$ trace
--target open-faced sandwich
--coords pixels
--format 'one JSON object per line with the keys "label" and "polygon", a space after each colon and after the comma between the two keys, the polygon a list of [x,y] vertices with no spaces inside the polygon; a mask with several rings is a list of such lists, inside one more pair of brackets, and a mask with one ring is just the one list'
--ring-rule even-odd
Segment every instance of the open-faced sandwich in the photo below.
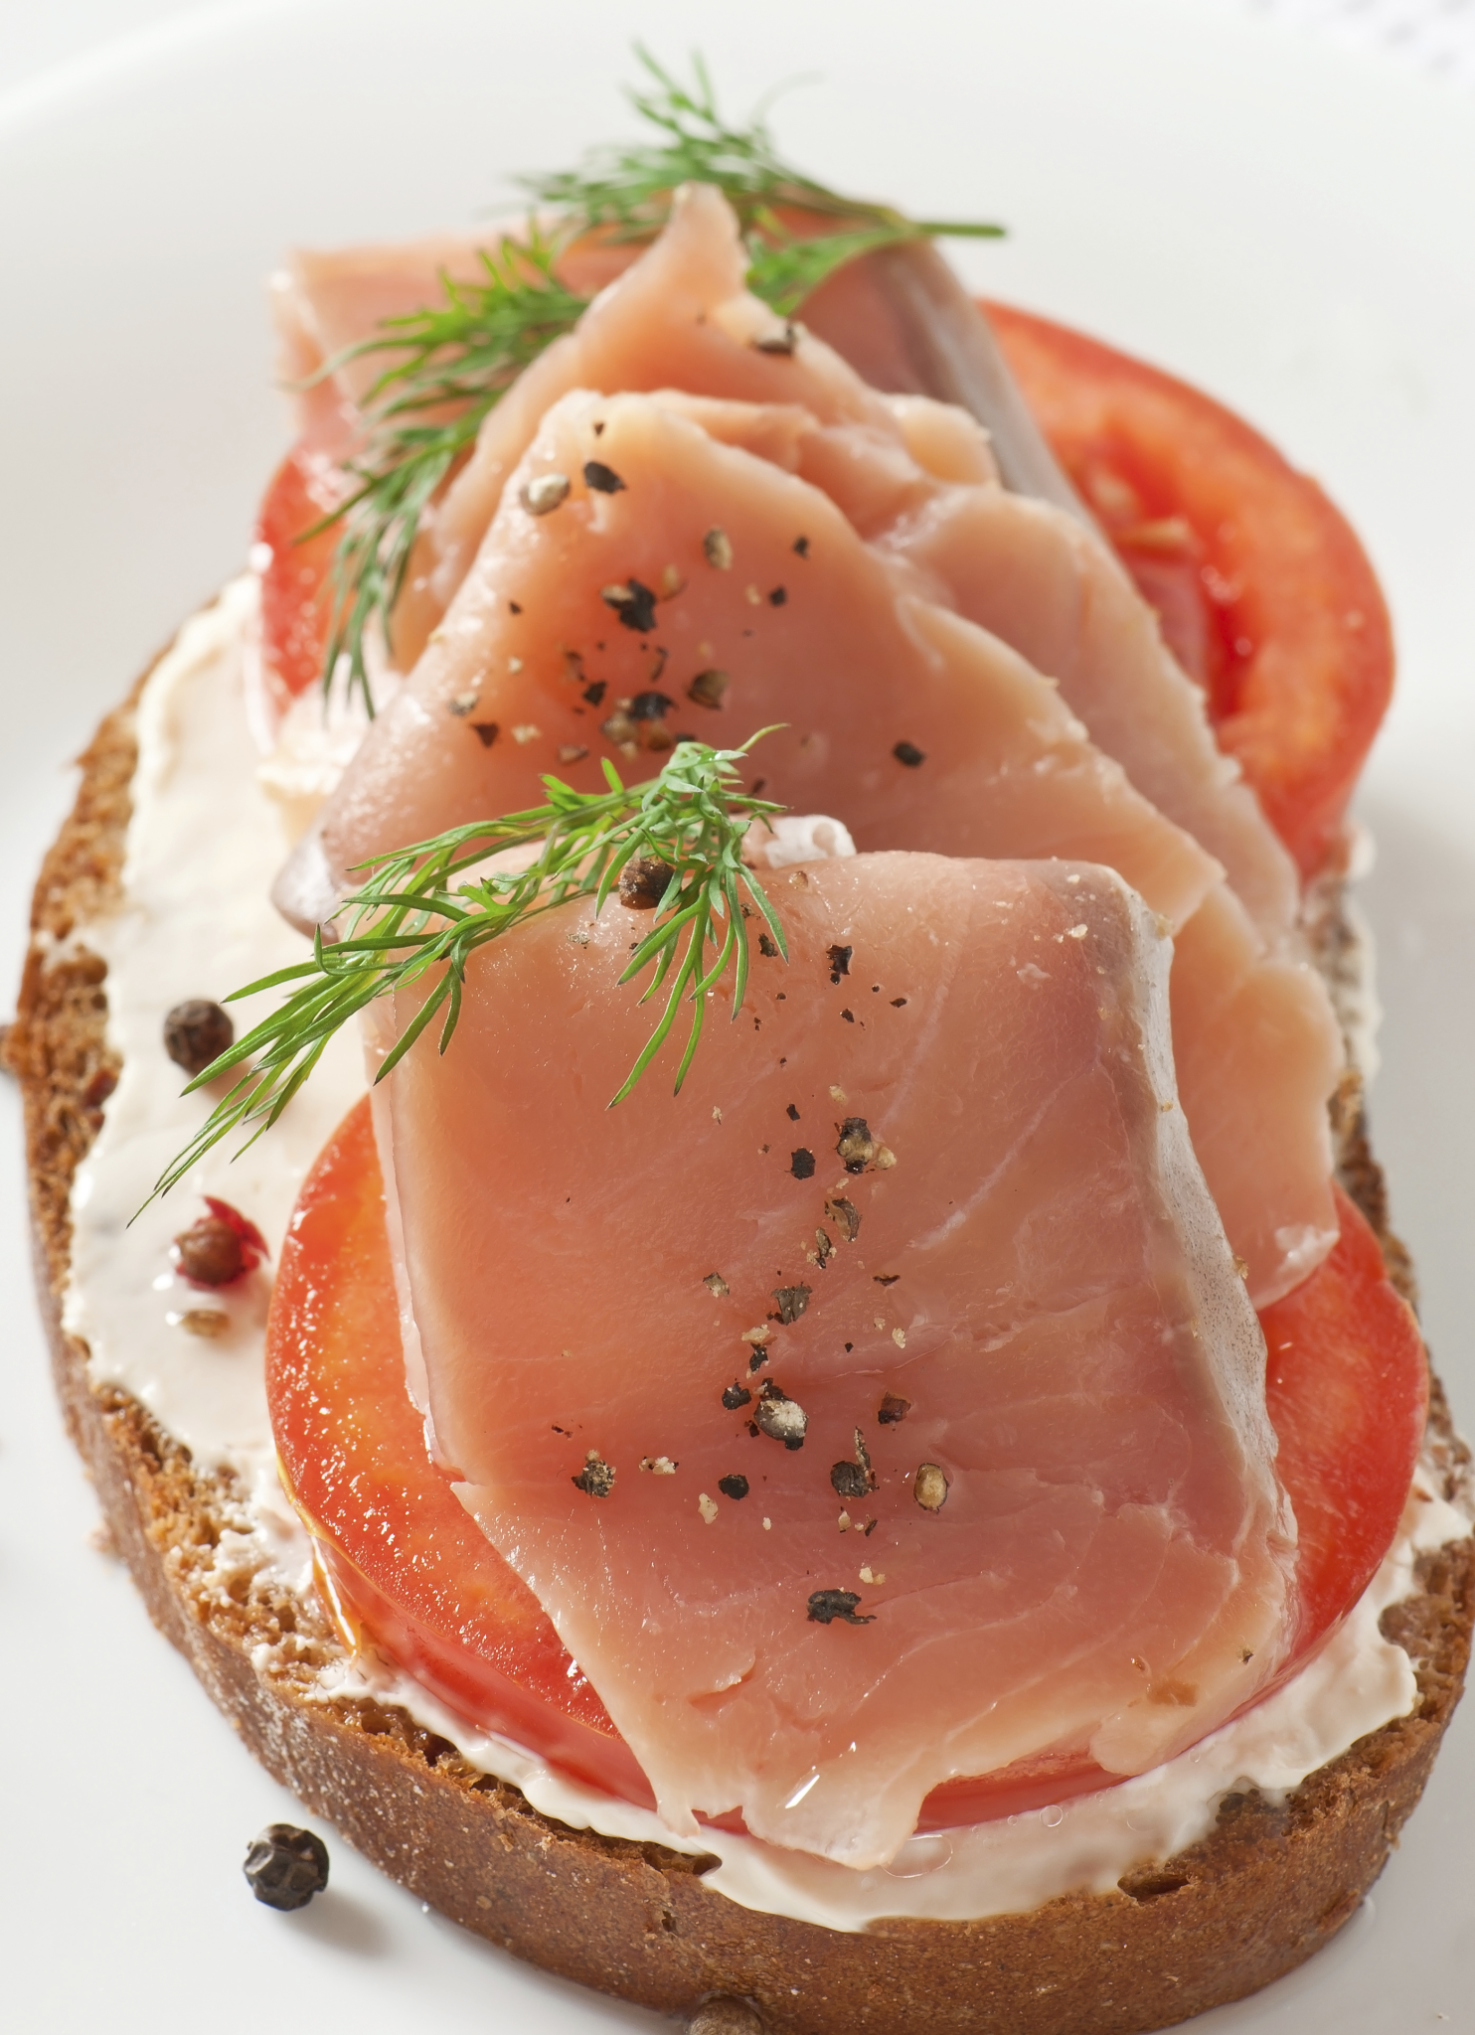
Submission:
{"label": "open-faced sandwich", "polygon": [[1257,1988],[1308,1956],[1354,1912],[1419,1794],[1462,1683],[1475,1596],[1467,1464],[1429,1371],[1364,1128],[1365,950],[1345,903],[1348,798],[1392,683],[1387,615],[1355,538],[1317,488],[1209,399],[1084,337],[965,295],[931,244],[943,230],[828,192],[658,73],[644,102],[661,138],[544,182],[519,233],[294,256],[274,292],[301,435],[267,491],[250,571],[189,623],[91,745],[77,807],[44,868],[12,1060],[25,1083],[42,1281],[66,1411],[151,1610],[267,1765],[374,1860],[456,1920],[554,1971],[717,2027],[1090,2035],[1155,2029]]}

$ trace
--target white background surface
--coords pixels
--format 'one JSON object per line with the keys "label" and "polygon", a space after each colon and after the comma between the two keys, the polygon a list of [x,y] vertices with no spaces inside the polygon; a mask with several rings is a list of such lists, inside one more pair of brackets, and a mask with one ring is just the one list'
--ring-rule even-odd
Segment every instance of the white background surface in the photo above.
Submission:
{"label": "white background surface", "polygon": [[[336,0],[170,5],[167,0],[0,3],[0,236],[6,279],[0,386],[0,968],[16,970],[34,865],[71,795],[64,760],[176,622],[240,564],[255,498],[286,435],[270,376],[260,281],[284,243],[393,235],[471,219],[513,168],[559,163],[624,124],[616,94],[632,32],[672,60],[699,43],[738,112],[779,76],[819,72],[775,117],[788,150],[834,181],[927,209],[1005,217],[1013,239],[964,257],[978,282],[1146,354],[1232,401],[1322,479],[1358,524],[1388,587],[1399,632],[1403,685],[1359,802],[1382,850],[1365,898],[1381,939],[1387,1024],[1374,1119],[1400,1222],[1420,1262],[1432,1346],[1467,1421],[1475,1421],[1469,1230],[1475,1163],[1475,642],[1468,611],[1475,584],[1475,104],[1406,37],[1389,62],[1373,8],[1219,0],[995,0],[773,4]],[[248,1837],[293,1805],[250,1760],[147,1620],[123,1572],[87,1545],[95,1509],[50,1399],[22,1241],[16,1096],[5,1083],[0,1265],[6,1363],[0,1417],[0,1983],[9,2027],[142,2032],[183,2018],[226,2035],[273,2026],[566,2031],[655,2026],[651,2017],[534,1974],[435,1917],[334,1843],[332,1892],[295,1918],[253,1904],[237,1869]],[[1215,2035],[1475,2029],[1475,1712],[1457,1721],[1431,1791],[1367,1909],[1315,1963],[1260,1997],[1197,2023]],[[1444,30],[1462,9],[1407,6]],[[1342,41],[1304,25],[1337,12]]]}

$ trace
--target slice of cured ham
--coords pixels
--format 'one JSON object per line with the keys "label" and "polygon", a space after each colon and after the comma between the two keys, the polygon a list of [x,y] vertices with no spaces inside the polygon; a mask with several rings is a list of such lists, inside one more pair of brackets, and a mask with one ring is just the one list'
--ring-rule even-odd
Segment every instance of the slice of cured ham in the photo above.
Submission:
{"label": "slice of cured ham", "polygon": [[1284,944],[1299,916],[1299,881],[1290,853],[1275,838],[1237,764],[1216,747],[1200,691],[1175,666],[1152,613],[1104,543],[1058,506],[1007,494],[998,487],[972,485],[941,490],[885,533],[888,548],[936,577],[942,599],[1004,639],[1055,680],[1100,747],[1123,763],[1134,784],[1168,816],[1187,828],[1223,863],[1231,884],[1270,944]]}
{"label": "slice of cured ham", "polygon": [[[474,819],[536,803],[539,771],[556,770],[582,789],[599,787],[599,757],[624,750],[649,771],[679,732],[735,741],[770,723],[787,723],[755,753],[753,771],[784,804],[836,813],[864,848],[907,848],[966,855],[1082,857],[1114,866],[1176,930],[1215,888],[1219,867],[1135,792],[1118,766],[1091,745],[1053,686],[994,636],[909,592],[906,573],[864,542],[826,494],[782,467],[803,452],[797,407],[573,393],[548,413],[455,604],[403,693],[380,718],[340,788],[309,851],[326,857],[334,900],[363,858]],[[1174,993],[1185,1026],[1226,1008],[1232,990],[1260,1014],[1255,1027],[1215,1024],[1213,1056],[1184,1037],[1185,1101],[1204,1167],[1259,1305],[1289,1290],[1335,1238],[1324,1100],[1339,1068],[1338,1040],[1318,982],[1304,965],[1266,961],[1244,912],[1225,892],[1210,931],[1184,946]],[[561,474],[571,482],[566,500],[545,515],[527,509],[539,483]],[[620,484],[613,491],[582,478],[591,462]]]}
{"label": "slice of cured ham", "polygon": [[1239,1707],[1274,1669],[1288,1628],[1285,1533],[1263,1400],[1263,1342],[1173,1101],[1161,923],[1107,870],[885,854],[779,872],[768,879],[793,959],[756,958],[749,1004],[732,1024],[720,989],[687,1087],[675,1102],[655,1069],[619,1109],[606,1110],[650,1022],[618,977],[629,950],[630,914],[571,905],[475,956],[452,1051],[411,1053],[375,1094],[438,1445],[484,1532],[534,1591],[640,1761],[673,1828],[734,1812],[768,1841],[869,1867],[896,1851],[930,1787],[1038,1754],[1087,1750],[1112,1772],[1134,1772],[1171,1755]]}
{"label": "slice of cured ham", "polygon": [[[691,185],[680,193],[667,230],[522,377],[482,426],[476,450],[428,522],[395,631],[397,657],[411,661],[464,577],[501,500],[504,485],[552,403],[577,387],[612,392],[669,389],[763,405],[801,405],[812,422],[797,450],[799,472],[830,494],[863,536],[880,540],[927,572],[929,593],[996,633],[1057,682],[1099,747],[1120,761],[1139,790],[1218,858],[1268,941],[1280,945],[1292,929],[1299,904],[1295,869],[1232,763],[1215,746],[1201,695],[1170,659],[1150,611],[1099,537],[1066,510],[1003,491],[972,417],[914,394],[886,401],[820,339],[786,330],[744,286],[747,258],[732,211],[714,188]],[[423,287],[427,268],[469,258],[459,243],[406,250],[404,277],[392,278],[361,254],[345,278],[327,257],[299,257],[296,303],[340,345],[372,328],[362,318],[376,291],[398,303]],[[854,340],[857,311],[838,321]],[[367,267],[375,278],[373,292],[359,280]]]}

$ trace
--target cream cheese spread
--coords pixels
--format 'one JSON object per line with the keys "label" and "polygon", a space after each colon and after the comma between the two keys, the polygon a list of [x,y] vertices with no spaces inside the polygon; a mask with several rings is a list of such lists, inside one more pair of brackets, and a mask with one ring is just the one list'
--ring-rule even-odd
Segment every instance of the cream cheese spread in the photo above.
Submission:
{"label": "cream cheese spread", "polygon": [[[233,1534],[220,1559],[309,1589],[311,1550],[278,1482],[264,1387],[264,1331],[272,1271],[302,1179],[324,1141],[365,1087],[358,1041],[340,1036],[272,1132],[234,1160],[230,1142],[207,1153],[168,1199],[143,1206],[161,1170],[205,1121],[213,1095],[179,1096],[182,1077],[161,1046],[164,1013],[188,997],[215,997],[304,957],[306,943],[281,920],[267,897],[280,863],[352,747],[345,729],[322,735],[304,710],[285,718],[272,754],[260,756],[248,676],[258,612],[258,581],[247,575],[187,625],[145,683],[138,711],[139,756],[119,908],[74,936],[108,963],[109,1038],[123,1065],[101,1132],[76,1177],[65,1327],[89,1345],[93,1380],[125,1387],[207,1468],[239,1477],[256,1547]],[[567,1825],[716,1858],[703,1884],[746,1907],[852,1932],[889,1915],[957,1920],[1027,1910],[1067,1892],[1106,1892],[1132,1867],[1168,1856],[1208,1834],[1224,1795],[1253,1786],[1276,1796],[1415,1703],[1416,1681],[1408,1656],[1379,1633],[1381,1612],[1413,1592],[1416,1555],[1470,1532],[1468,1514],[1442,1498],[1433,1465],[1420,1469],[1395,1543],[1354,1613],[1291,1683],[1175,1760],[1103,1792],[996,1822],[913,1837],[887,1866],[864,1872],[718,1830],[680,1837],[650,1813],[583,1786],[510,1741],[482,1734],[448,1713],[419,1685],[363,1654],[323,1674],[322,1698],[373,1693],[457,1744],[469,1762],[520,1788],[533,1807]],[[207,1193],[235,1204],[268,1238],[272,1261],[229,1288],[202,1295],[177,1275],[170,1239],[200,1213]],[[236,1005],[238,1035],[272,1004],[276,991]],[[192,1331],[188,1317],[205,1310],[223,1316],[208,1339]]]}

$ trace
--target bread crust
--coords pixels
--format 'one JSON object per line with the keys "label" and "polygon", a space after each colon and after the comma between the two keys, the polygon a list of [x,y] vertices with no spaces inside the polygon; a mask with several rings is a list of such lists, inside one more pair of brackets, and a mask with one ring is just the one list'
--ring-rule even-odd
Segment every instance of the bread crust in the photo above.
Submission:
{"label": "bread crust", "polygon": [[[1463,1685],[1475,1612],[1475,1542],[1466,1539],[1419,1558],[1417,1595],[1383,1613],[1382,1630],[1415,1660],[1419,1702],[1315,1773],[1280,1806],[1254,1792],[1227,1797],[1209,1836],[1168,1861],[1126,1874],[1111,1894],[1064,1896],[1029,1912],[966,1922],[883,1919],[857,1935],[745,1909],[708,1889],[702,1876],[713,1861],[565,1827],[533,1810],[516,1789],[479,1773],[448,1743],[393,1706],[313,1697],[315,1677],[344,1652],[321,1606],[256,1576],[220,1581],[210,1557],[224,1530],[243,1523],[241,1496],[229,1477],[205,1476],[130,1394],[90,1382],[87,1347],[62,1328],[73,1174],[95,1137],[118,1070],[107,1044],[106,967],[74,934],[118,898],[136,750],[134,715],[143,679],[85,750],[77,802],[40,870],[17,1020],[4,1049],[23,1089],[37,1283],[67,1427],[91,1469],[105,1518],[154,1619],[264,1766],[385,1871],[457,1922],[547,1970],[654,2008],[690,2015],[714,1997],[745,2001],[781,2035],[964,2035],[1143,2035],[1254,1991],[1309,1957],[1355,1913],[1419,1797]],[[1344,1182],[1377,1230],[1395,1283],[1413,1297],[1408,1256],[1389,1230],[1383,1178],[1368,1147],[1358,1084],[1350,1075],[1334,1112]],[[1429,1436],[1448,1497],[1465,1487],[1471,1463],[1434,1381]],[[1322,946],[1343,936],[1335,907],[1322,914]]]}

